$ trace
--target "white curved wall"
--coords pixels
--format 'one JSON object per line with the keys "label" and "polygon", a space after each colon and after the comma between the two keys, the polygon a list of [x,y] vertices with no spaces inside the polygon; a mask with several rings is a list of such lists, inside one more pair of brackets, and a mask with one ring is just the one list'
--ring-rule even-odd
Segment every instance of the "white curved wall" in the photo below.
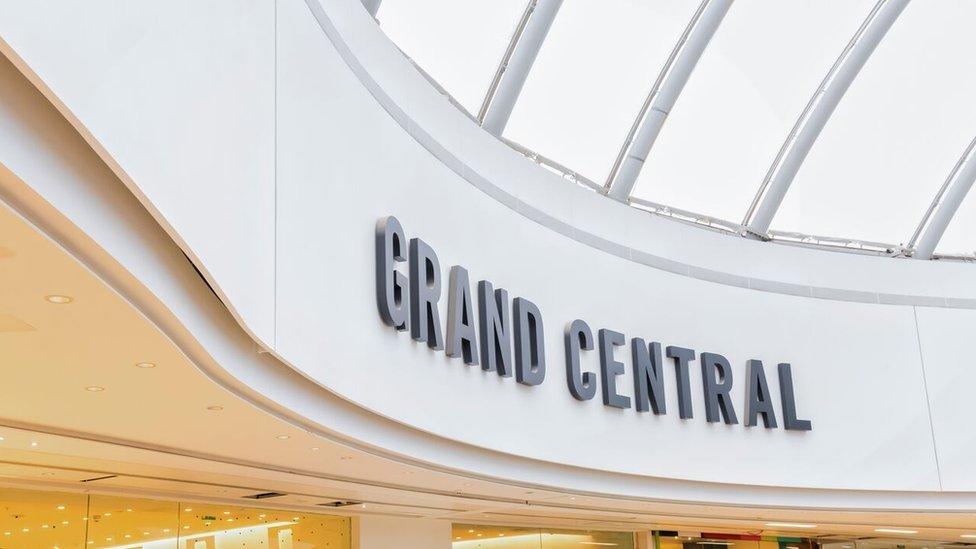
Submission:
{"label": "white curved wall", "polygon": [[[975,375],[966,366],[966,336],[976,324],[969,265],[910,262],[784,247],[735,239],[645,215],[572,186],[537,167],[483,133],[432,90],[382,35],[355,0],[328,0],[318,21],[300,0],[281,0],[272,12],[267,2],[249,2],[246,9],[193,11],[201,21],[198,33],[173,42],[147,40],[106,47],[102,38],[125,26],[164,31],[186,15],[186,10],[126,11],[108,3],[87,10],[44,12],[30,5],[4,6],[0,26],[6,49],[54,97],[206,270],[245,325],[296,370],[354,403],[418,429],[483,448],[565,465],[666,478],[766,486],[915,491],[976,491],[976,481],[966,468],[976,444],[967,434],[965,388]],[[373,228],[378,217],[398,215],[410,237],[419,235],[436,249],[444,270],[454,263],[538,304],[544,315],[549,372],[545,384],[531,389],[448,358],[384,327],[376,313],[373,292]],[[676,417],[673,377],[667,376],[669,415],[660,417],[574,401],[565,388],[561,332],[576,317],[626,334],[723,354],[732,361],[737,384],[733,396],[741,422],[745,360],[762,358],[773,387],[775,362],[792,362],[800,415],[813,420],[814,430],[804,433],[705,423],[697,363],[691,369],[695,419],[682,422]],[[188,128],[221,129],[202,147],[187,147]],[[142,66],[179,58],[155,81]],[[240,43],[273,45],[272,68],[262,46],[241,57]],[[210,62],[222,67],[227,78],[203,77]],[[58,44],[44,38],[50,32],[79,38]],[[75,71],[79,59],[104,59],[85,71]],[[199,118],[200,102],[223,115]],[[620,393],[631,394],[629,377],[621,377]],[[121,97],[133,104],[126,110],[112,108]],[[184,176],[189,197],[173,187]],[[196,92],[170,96],[174,86]],[[596,370],[595,351],[583,363]],[[617,355],[630,368],[627,347]],[[211,99],[234,95],[231,104]]]}

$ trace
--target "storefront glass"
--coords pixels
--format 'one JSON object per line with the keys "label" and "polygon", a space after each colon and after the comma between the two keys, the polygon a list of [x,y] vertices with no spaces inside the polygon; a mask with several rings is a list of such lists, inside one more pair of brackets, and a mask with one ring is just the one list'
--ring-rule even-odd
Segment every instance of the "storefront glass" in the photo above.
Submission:
{"label": "storefront glass", "polygon": [[351,547],[349,518],[342,517],[226,505],[185,503],[113,496],[91,495],[0,488],[0,549],[27,548],[90,549],[222,549],[260,547],[271,549],[347,549]]}
{"label": "storefront glass", "polygon": [[543,529],[533,528],[488,526],[463,524],[454,524],[453,529],[453,549],[578,549],[582,546],[605,547],[615,547],[619,549],[634,549],[635,545],[634,533],[628,532],[609,532],[582,530]]}

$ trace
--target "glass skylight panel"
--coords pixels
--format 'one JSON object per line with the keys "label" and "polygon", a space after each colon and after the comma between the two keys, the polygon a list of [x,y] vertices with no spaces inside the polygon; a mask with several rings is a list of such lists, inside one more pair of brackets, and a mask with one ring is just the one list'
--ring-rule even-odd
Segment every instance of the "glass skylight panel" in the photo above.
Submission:
{"label": "glass skylight panel", "polygon": [[752,0],[745,2],[734,2],[668,117],[640,175],[632,196],[740,223],[789,131],[826,74],[871,10],[875,0]]}
{"label": "glass skylight panel", "polygon": [[976,255],[976,190],[971,189],[961,204],[956,214],[950,222],[940,242],[936,248],[936,253],[940,254],[963,255]]}
{"label": "glass skylight panel", "polygon": [[972,21],[976,20],[976,2],[963,0],[910,3],[852,85],[802,167],[773,223],[772,228],[901,244],[908,241],[929,204],[976,132],[976,57],[976,34],[972,30]]}
{"label": "glass skylight panel", "polygon": [[390,39],[471,113],[477,114],[494,74],[525,8],[525,0],[384,0],[381,4],[377,17],[383,30]]}
{"label": "glass skylight panel", "polygon": [[524,87],[504,136],[562,164],[601,184],[608,175],[621,145],[659,71],[698,6],[698,1],[678,0],[572,0],[563,3]]}

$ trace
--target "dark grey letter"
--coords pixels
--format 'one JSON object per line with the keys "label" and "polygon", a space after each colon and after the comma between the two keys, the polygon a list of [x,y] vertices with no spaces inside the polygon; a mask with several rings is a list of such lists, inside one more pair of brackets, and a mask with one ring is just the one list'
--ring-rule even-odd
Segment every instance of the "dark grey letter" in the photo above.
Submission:
{"label": "dark grey letter", "polygon": [[595,375],[591,372],[581,373],[580,360],[580,350],[592,350],[594,346],[593,336],[590,327],[582,320],[576,319],[565,330],[565,344],[567,379],[568,388],[573,397],[578,400],[585,401],[590,399],[595,395],[596,387]]}
{"label": "dark grey letter", "polygon": [[614,347],[625,344],[625,338],[623,334],[607,329],[600,329],[598,333],[599,338],[602,390],[603,401],[605,405],[620,408],[630,408],[630,398],[616,393],[616,377],[624,373],[624,363],[614,360]]}
{"label": "dark grey letter", "polygon": [[666,355],[674,360],[678,393],[679,418],[684,419],[691,419],[693,415],[688,367],[690,362],[695,359],[695,350],[674,346],[668,346],[666,349]]}
{"label": "dark grey letter", "polygon": [[515,320],[514,330],[516,379],[520,383],[528,385],[538,385],[544,380],[546,367],[544,349],[544,336],[541,312],[536,305],[524,298],[516,297],[513,305]]}
{"label": "dark grey letter", "polygon": [[788,430],[793,430],[808,431],[812,429],[812,425],[810,421],[797,419],[796,407],[790,363],[780,363],[778,367],[779,381],[784,420],[784,427]]}
{"label": "dark grey letter", "polygon": [[702,374],[706,416],[708,422],[719,422],[719,409],[726,424],[738,424],[737,419],[729,393],[732,387],[733,379],[731,367],[728,361],[724,356],[713,353],[702,353],[700,359]]}
{"label": "dark grey letter", "polygon": [[395,264],[407,260],[406,241],[402,227],[396,217],[391,216],[380,219],[377,223],[375,239],[376,247],[376,294],[379,313],[384,323],[401,331],[408,329],[409,318],[409,301],[407,277],[395,269]]}
{"label": "dark grey letter", "polygon": [[746,410],[747,418],[745,426],[757,426],[757,415],[762,414],[765,428],[777,428],[777,423],[762,362],[758,360],[748,360],[747,365],[747,375],[749,382],[746,403]]}
{"label": "dark grey letter", "polygon": [[647,412],[652,407],[655,415],[666,414],[666,405],[663,379],[662,356],[661,344],[657,342],[652,342],[648,346],[642,338],[633,338],[631,342],[634,381],[635,403],[638,412]]}
{"label": "dark grey letter", "polygon": [[450,271],[449,282],[448,311],[447,340],[446,355],[452,357],[462,356],[465,364],[478,364],[478,352],[474,314],[470,291],[469,279],[467,270],[460,266],[453,266]]}
{"label": "dark grey letter", "polygon": [[509,301],[507,291],[503,289],[494,290],[490,282],[483,280],[478,283],[479,319],[479,325],[481,348],[481,361],[482,369],[486,371],[497,371],[498,375],[509,378],[512,374],[512,358],[511,341],[509,328],[510,324]]}
{"label": "dark grey letter", "polygon": [[415,341],[426,342],[431,349],[443,349],[443,341],[437,304],[441,294],[440,269],[438,259],[432,248],[419,238],[412,238],[409,243],[410,267],[410,306],[411,316],[410,320],[411,336]]}

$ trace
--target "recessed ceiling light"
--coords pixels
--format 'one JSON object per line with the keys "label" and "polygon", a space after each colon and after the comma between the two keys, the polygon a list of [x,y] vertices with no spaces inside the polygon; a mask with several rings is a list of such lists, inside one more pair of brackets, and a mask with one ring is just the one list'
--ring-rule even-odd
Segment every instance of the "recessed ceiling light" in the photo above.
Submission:
{"label": "recessed ceiling light", "polygon": [[162,530],[164,533],[168,533],[170,530],[169,528],[165,528]]}
{"label": "recessed ceiling light", "polygon": [[31,447],[36,447],[38,446],[38,442],[34,441],[31,441],[30,444]]}
{"label": "recessed ceiling light", "polygon": [[258,517],[261,518],[265,518],[266,516],[266,514],[259,514]]}
{"label": "recessed ceiling light", "polygon": [[781,522],[769,522],[764,525],[770,527],[793,528],[815,528],[818,526],[814,524],[797,523]]}
{"label": "recessed ceiling light", "polygon": [[131,536],[130,534],[126,534],[125,533],[124,538],[128,539],[132,537]]}
{"label": "recessed ceiling light", "polygon": [[227,522],[233,522],[236,520],[233,518],[229,518],[228,517]]}
{"label": "recessed ceiling light", "polygon": [[192,512],[192,508],[188,508],[190,507],[184,509],[184,512]]}
{"label": "recessed ceiling light", "polygon": [[288,435],[279,435],[275,437],[280,440],[286,440],[290,438],[290,436]]}
{"label": "recessed ceiling light", "polygon": [[293,517],[292,520],[295,521],[299,521],[299,517]]}
{"label": "recessed ceiling light", "polygon": [[318,451],[321,449],[318,447],[312,447],[311,450],[314,451]]}
{"label": "recessed ceiling light", "polygon": [[224,516],[225,515],[229,515],[230,513],[230,511],[223,511]]}
{"label": "recessed ceiling light", "polygon": [[23,527],[22,532],[29,532],[29,528],[24,528]]}
{"label": "recessed ceiling light", "polygon": [[189,525],[185,525],[184,524],[183,529],[189,529],[190,527]]}
{"label": "recessed ceiling light", "polygon": [[67,304],[72,302],[73,298],[66,295],[61,295],[53,294],[45,296],[45,299],[49,302],[55,304]]}
{"label": "recessed ceiling light", "polygon": [[145,531],[141,534],[145,535],[149,535],[150,533],[147,531]]}
{"label": "recessed ceiling light", "polygon": [[877,528],[873,531],[880,533],[906,534],[916,534],[917,530],[904,529],[890,528]]}
{"label": "recessed ceiling light", "polygon": [[128,512],[132,512],[132,509],[130,508],[126,508],[125,511]]}
{"label": "recessed ceiling light", "polygon": [[155,368],[156,364],[152,362],[140,362],[136,364],[137,367],[143,369],[148,369]]}
{"label": "recessed ceiling light", "polygon": [[65,505],[61,504],[63,505],[59,505],[55,508],[57,508],[57,510],[65,510]]}
{"label": "recessed ceiling light", "polygon": [[66,520],[61,522],[62,525],[68,525],[69,523],[70,522]]}
{"label": "recessed ceiling light", "polygon": [[90,392],[101,392],[105,390],[105,388],[100,386],[90,386],[86,387],[86,390]]}
{"label": "recessed ceiling light", "polygon": [[207,406],[206,409],[210,411],[220,411],[224,409],[223,406],[217,405],[210,405],[212,406]]}
{"label": "recessed ceiling light", "polygon": [[43,523],[42,528],[45,529],[49,528],[49,525],[48,524],[44,524]]}
{"label": "recessed ceiling light", "polygon": [[104,516],[111,516],[112,514],[111,512],[108,512],[104,513]]}
{"label": "recessed ceiling light", "polygon": [[0,442],[4,441],[6,439],[2,436],[0,436]]}

